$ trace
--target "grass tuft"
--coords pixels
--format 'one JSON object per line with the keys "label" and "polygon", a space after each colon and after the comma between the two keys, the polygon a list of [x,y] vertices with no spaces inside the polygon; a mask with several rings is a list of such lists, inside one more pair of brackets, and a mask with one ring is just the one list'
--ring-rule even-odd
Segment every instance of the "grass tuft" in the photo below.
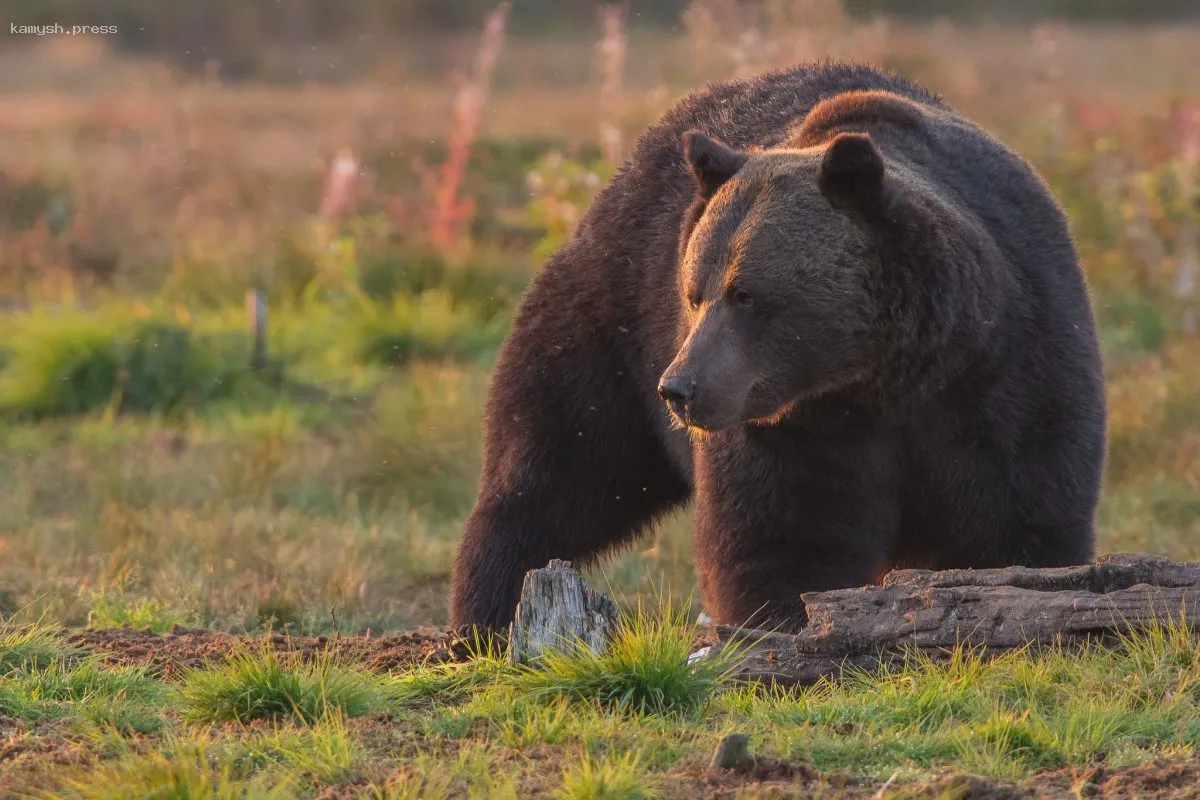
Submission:
{"label": "grass tuft", "polygon": [[195,614],[155,598],[131,597],[127,594],[126,581],[122,579],[102,591],[91,593],[87,623],[89,628],[112,628],[126,626],[142,629],[148,629],[157,634],[165,633],[177,625],[196,625],[199,621]]}
{"label": "grass tuft", "polygon": [[500,800],[515,800],[529,796],[527,792],[519,792],[513,775],[497,771],[493,765],[502,754],[499,749],[487,743],[468,743],[448,753],[439,743],[417,754],[381,784],[369,786],[358,795],[361,800],[431,800],[435,798],[484,797]]}
{"label": "grass tuft", "polygon": [[223,758],[206,741],[197,741],[163,751],[127,755],[113,763],[97,765],[82,775],[66,780],[62,786],[38,796],[48,798],[69,798],[73,800],[277,800],[295,797],[294,788],[286,776],[268,771],[249,778],[229,758]]}
{"label": "grass tuft", "polygon": [[82,650],[64,646],[59,637],[61,629],[57,626],[39,623],[19,624],[11,620],[0,620],[0,676],[9,675],[15,672],[43,669],[55,663],[80,658],[83,654]]}
{"label": "grass tuft", "polygon": [[597,761],[590,755],[585,755],[581,762],[564,769],[562,785],[554,795],[562,800],[648,800],[657,794],[640,762],[640,754],[628,751],[620,760]]}
{"label": "grass tuft", "polygon": [[496,653],[482,655],[465,662],[428,665],[410,671],[394,680],[390,688],[390,693],[394,700],[403,703],[411,703],[432,698],[442,704],[451,703],[464,699],[475,689],[496,681],[508,668],[506,662]]}
{"label": "grass tuft", "polygon": [[364,760],[365,752],[354,732],[347,728],[343,715],[337,711],[332,711],[316,724],[308,728],[278,727],[266,733],[257,733],[244,740],[229,745],[229,752],[235,763],[244,769],[281,771],[304,783],[318,785],[338,782],[352,775]]}
{"label": "grass tuft", "polygon": [[165,687],[146,676],[142,669],[108,667],[93,656],[80,659],[57,660],[35,668],[27,667],[10,675],[0,687],[0,711],[15,718],[33,722],[79,716],[95,725],[122,735],[154,732],[162,727],[159,704],[165,695]]}
{"label": "grass tuft", "polygon": [[18,680],[29,688],[29,694],[39,700],[58,702],[78,702],[98,697],[110,700],[122,698],[137,699],[151,699],[160,694],[160,685],[146,676],[142,669],[104,666],[98,659],[89,658],[77,664],[57,662],[23,676]]}
{"label": "grass tuft", "polygon": [[535,665],[519,670],[510,679],[514,688],[540,700],[550,700],[565,697],[616,711],[637,714],[691,714],[701,710],[732,670],[736,648],[730,648],[721,655],[688,662],[696,632],[694,625],[689,623],[685,605],[677,607],[667,601],[659,614],[647,614],[640,602],[635,613],[624,618],[607,651],[598,655],[583,647],[563,649],[549,652]]}
{"label": "grass tuft", "polygon": [[350,718],[371,712],[387,699],[381,680],[359,669],[339,664],[326,653],[310,663],[299,665],[286,664],[270,647],[265,646],[257,651],[247,650],[235,655],[228,664],[193,670],[186,675],[180,694],[180,714],[188,723],[198,724],[247,723],[259,719],[291,719],[312,726],[335,710]]}

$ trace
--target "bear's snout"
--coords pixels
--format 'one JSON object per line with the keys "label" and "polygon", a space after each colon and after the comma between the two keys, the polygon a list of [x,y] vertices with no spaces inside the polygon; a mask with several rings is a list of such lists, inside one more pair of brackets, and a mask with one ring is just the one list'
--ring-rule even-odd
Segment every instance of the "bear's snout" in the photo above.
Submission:
{"label": "bear's snout", "polygon": [[696,387],[696,381],[678,376],[669,376],[660,381],[658,388],[658,394],[666,403],[673,414],[681,420],[686,419],[688,405],[695,399]]}

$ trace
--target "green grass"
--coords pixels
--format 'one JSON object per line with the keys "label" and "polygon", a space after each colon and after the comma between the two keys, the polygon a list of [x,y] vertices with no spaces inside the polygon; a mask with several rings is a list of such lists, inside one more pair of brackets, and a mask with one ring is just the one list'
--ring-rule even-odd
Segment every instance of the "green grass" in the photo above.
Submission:
{"label": "green grass", "polygon": [[[553,795],[562,798],[676,797],[704,791],[695,781],[719,739],[733,730],[749,734],[753,756],[818,769],[811,791],[836,796],[836,775],[908,792],[933,773],[958,772],[1003,782],[1034,780],[1045,771],[1082,768],[1103,759],[1109,770],[1196,758],[1200,735],[1200,636],[1178,624],[1161,624],[1111,646],[1010,652],[990,660],[961,648],[942,661],[920,656],[894,674],[857,673],[844,680],[788,691],[729,683],[716,661],[687,666],[687,645],[694,631],[677,612],[628,614],[610,655],[597,657],[570,648],[528,667],[514,668],[492,653],[462,664],[418,666],[398,677],[369,675],[325,659],[295,666],[266,651],[245,651],[230,663],[189,670],[167,685],[90,659],[21,670],[0,683],[0,719],[11,718],[18,739],[84,747],[95,762],[34,780],[53,783],[57,796],[88,798],[312,795],[327,787],[350,786],[363,798]],[[98,718],[97,708],[126,709]]]}
{"label": "green grass", "polygon": [[118,744],[116,754],[88,772],[88,778],[69,780],[51,796],[94,800],[112,798],[289,798],[354,777],[367,752],[337,714],[332,714],[313,727],[279,727],[267,730],[246,730],[243,735],[215,736],[164,730],[154,750],[146,752],[131,740]]}
{"label": "green grass", "polygon": [[60,640],[60,630],[54,625],[39,623],[20,623],[14,620],[0,619],[0,676],[31,670],[44,669],[54,664],[81,657],[81,650],[65,647]]}
{"label": "green grass", "polygon": [[328,713],[317,723],[306,728],[278,727],[268,731],[256,731],[238,740],[228,742],[224,754],[244,771],[274,770],[287,773],[292,782],[305,785],[319,785],[335,783],[354,775],[364,762],[367,754],[354,733],[347,728],[341,712],[336,710]]}
{"label": "green grass", "polygon": [[9,329],[6,363],[0,374],[0,410],[20,419],[76,415],[107,408],[117,412],[169,414],[219,400],[245,396],[255,390],[251,376],[243,369],[248,351],[244,336],[198,340],[192,330],[169,319],[132,316],[122,308],[86,313],[35,312],[5,326]]}
{"label": "green grass", "polygon": [[0,684],[0,713],[30,723],[65,720],[83,721],[98,729],[124,735],[153,733],[163,726],[161,715],[167,692],[163,685],[151,679],[140,669],[106,667],[93,657],[57,657],[46,663],[27,662],[7,675]]}
{"label": "green grass", "polygon": [[153,700],[161,695],[161,685],[150,679],[142,672],[135,669],[107,667],[90,658],[78,663],[55,662],[42,668],[23,671],[11,679],[33,701],[47,703],[76,703],[95,699],[110,700]]}
{"label": "green grass", "polygon": [[824,769],[850,769],[882,777],[897,769],[913,772],[951,763],[994,778],[1019,779],[1043,770],[1087,764],[1102,756],[1113,765],[1141,761],[1163,751],[1189,753],[1200,744],[1200,695],[1195,672],[1200,643],[1193,632],[1179,626],[1163,626],[1127,640],[1125,648],[1111,651],[1095,647],[1080,653],[1054,649],[1035,655],[1015,651],[987,663],[974,654],[959,651],[945,665],[918,658],[909,669],[895,676],[862,675],[841,685],[825,684],[806,690],[763,697],[732,693],[722,699],[747,717],[759,718],[763,737],[790,756]]}
{"label": "green grass", "polygon": [[496,772],[492,765],[505,755],[499,748],[485,744],[469,744],[449,751],[439,746],[415,753],[407,763],[386,778],[372,783],[358,796],[365,800],[439,800],[457,797],[484,797],[513,800],[526,796],[519,792],[513,775]]}
{"label": "green grass", "polygon": [[[531,747],[575,741],[605,741],[619,749],[643,739],[658,744],[657,757],[671,764],[674,748],[687,748],[690,736],[715,734],[715,724],[750,732],[757,751],[810,764],[827,771],[845,771],[884,778],[898,770],[910,777],[953,764],[992,778],[1017,780],[1044,770],[1087,764],[1103,755],[1115,764],[1140,762],[1165,752],[1188,753],[1200,744],[1200,640],[1188,629],[1168,624],[1131,638],[1117,651],[1094,647],[1081,653],[1055,648],[1036,654],[1016,651],[987,662],[978,654],[959,650],[943,664],[918,656],[906,670],[894,675],[861,674],[839,684],[828,682],[803,690],[761,692],[729,686],[716,673],[685,686],[689,670],[685,658],[665,658],[661,641],[640,628],[638,644],[619,639],[611,659],[564,653],[528,671],[501,673],[496,681],[478,684],[470,697],[460,691],[446,695],[450,707],[436,709],[431,730],[453,738],[478,736],[478,721],[486,720],[493,738],[513,747]],[[673,675],[664,691],[660,675]],[[663,624],[674,635],[682,629],[673,624]],[[685,712],[662,717],[663,710]]]}
{"label": "green grass", "polygon": [[508,673],[508,668],[503,656],[493,653],[471,659],[465,662],[434,665],[407,673],[397,678],[391,688],[394,699],[401,703],[415,705],[423,701],[435,701],[440,704],[457,701],[469,695],[472,690],[492,682],[499,676]]}
{"label": "green grass", "polygon": [[369,363],[380,363],[397,366],[416,360],[450,360],[485,361],[495,354],[508,330],[508,321],[505,315],[490,315],[480,307],[456,303],[453,295],[441,290],[430,290],[418,295],[397,295],[388,306],[368,305],[369,312],[360,323],[360,358]]}
{"label": "green grass", "polygon": [[386,700],[385,690],[379,679],[352,667],[339,664],[329,655],[323,654],[313,661],[299,665],[288,664],[268,646],[257,650],[238,653],[227,665],[193,670],[188,673],[179,692],[179,710],[183,719],[192,724],[205,725],[233,722],[245,724],[259,719],[292,719],[311,726],[331,713],[339,712],[351,717],[361,716],[380,707]]}
{"label": "green grass", "polygon": [[77,800],[273,800],[294,797],[294,789],[283,775],[264,773],[251,777],[239,777],[240,770],[228,759],[216,759],[204,743],[199,742],[162,751],[128,755],[112,763],[102,765],[83,776],[72,778],[61,787],[41,795],[45,797],[68,797]]}
{"label": "green grass", "polygon": [[701,710],[733,667],[737,648],[731,648],[721,656],[687,663],[695,633],[688,621],[688,606],[666,606],[652,615],[640,607],[634,615],[625,618],[608,649],[599,655],[584,647],[570,647],[549,652],[533,667],[521,670],[512,679],[512,685],[518,694],[540,701],[563,698],[595,704],[614,711],[638,714],[693,714]]}
{"label": "green grass", "polygon": [[638,756],[633,753],[627,753],[622,758],[610,761],[595,761],[589,756],[585,756],[580,763],[569,767],[564,771],[563,783],[555,796],[563,800],[647,800],[656,796],[649,777],[641,766]]}
{"label": "green grass", "polygon": [[155,598],[139,597],[130,597],[126,591],[132,572],[128,571],[115,577],[111,585],[100,591],[92,592],[87,620],[88,628],[108,628],[128,626],[140,629],[148,629],[155,633],[162,634],[177,626],[193,624],[197,622],[196,616],[185,609],[174,607]]}

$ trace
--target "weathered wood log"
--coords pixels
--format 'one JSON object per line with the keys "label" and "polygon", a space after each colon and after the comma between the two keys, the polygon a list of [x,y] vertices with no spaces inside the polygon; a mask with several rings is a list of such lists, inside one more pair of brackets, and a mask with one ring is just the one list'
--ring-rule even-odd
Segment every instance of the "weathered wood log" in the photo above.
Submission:
{"label": "weathered wood log", "polygon": [[1153,556],[1114,554],[1102,558],[1094,565],[1052,569],[1022,568],[948,571],[900,570],[886,575],[881,585],[803,594],[810,622],[797,636],[716,626],[719,641],[710,654],[736,640],[742,650],[740,676],[785,684],[810,684],[826,676],[837,676],[847,668],[870,669],[900,665],[915,649],[939,659],[957,645],[982,646],[990,656],[1028,645],[1106,640],[1169,621],[1200,624],[1200,564],[1183,564]]}
{"label": "weathered wood log", "polygon": [[521,595],[509,633],[508,659],[512,663],[530,663],[552,649],[564,649],[583,645],[597,653],[603,652],[617,624],[618,612],[615,604],[608,596],[592,591],[568,561],[550,560],[547,567],[526,572]]}

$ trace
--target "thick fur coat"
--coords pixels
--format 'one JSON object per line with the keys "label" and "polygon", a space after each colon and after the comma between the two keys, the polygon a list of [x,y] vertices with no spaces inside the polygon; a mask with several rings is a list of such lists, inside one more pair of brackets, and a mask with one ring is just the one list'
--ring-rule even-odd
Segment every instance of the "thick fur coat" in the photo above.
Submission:
{"label": "thick fur coat", "polygon": [[710,85],[687,96],[641,136],[628,163],[599,194],[572,239],[550,259],[528,290],[497,364],[487,402],[485,452],[479,494],[459,545],[452,583],[452,623],[497,628],[510,622],[524,572],[555,558],[585,561],[632,540],[659,517],[692,499],[695,509],[695,563],[706,605],[717,622],[797,629],[805,623],[801,593],[867,584],[892,567],[1055,566],[1089,562],[1105,449],[1105,390],[1092,310],[1065,217],[1041,180],[1025,161],[919,86],[865,66],[821,63]]}

